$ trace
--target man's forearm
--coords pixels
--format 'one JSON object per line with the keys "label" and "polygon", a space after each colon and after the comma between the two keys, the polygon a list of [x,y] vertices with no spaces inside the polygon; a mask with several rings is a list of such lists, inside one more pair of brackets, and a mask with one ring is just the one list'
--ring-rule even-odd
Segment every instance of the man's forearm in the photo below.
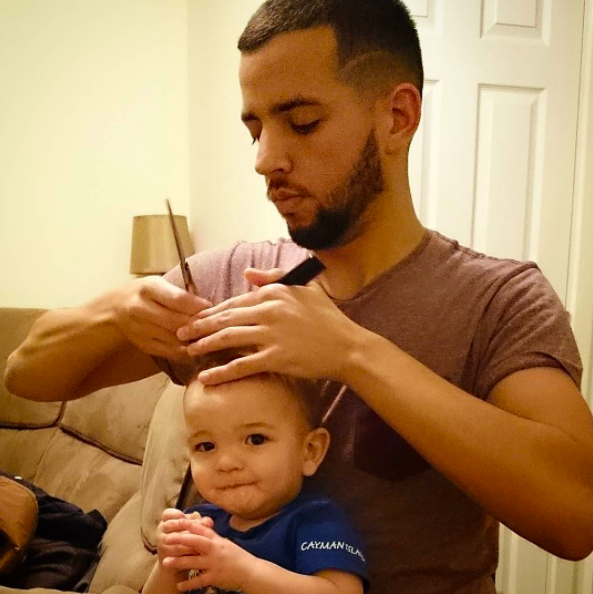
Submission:
{"label": "man's forearm", "polygon": [[176,337],[178,329],[211,303],[159,277],[145,277],[113,290],[80,307],[53,311],[45,314],[34,324],[25,342],[9,357],[5,380],[9,390],[23,397],[40,400],[73,399],[100,388],[140,379],[158,372],[158,368],[151,355],[179,361],[189,362],[185,344]]}
{"label": "man's forearm", "polygon": [[[583,422],[582,441],[576,441],[560,428],[561,422],[523,417],[478,399],[451,384],[383,338],[363,330],[350,354],[344,380],[353,390],[429,462],[471,497],[477,500],[493,515],[519,533],[555,554],[571,558],[586,554],[592,542],[593,462],[590,426]],[[551,378],[558,370],[543,370]],[[574,406],[572,394],[566,402]]]}
{"label": "man's forearm", "polygon": [[117,351],[125,346],[127,342],[113,323],[110,302],[110,295],[105,295],[85,305],[74,308],[49,311],[41,316],[33,325],[28,336],[21,346],[11,354],[7,362],[5,380],[8,390],[20,396],[36,400],[62,400],[75,398],[83,395],[83,387],[90,374],[99,367]]}

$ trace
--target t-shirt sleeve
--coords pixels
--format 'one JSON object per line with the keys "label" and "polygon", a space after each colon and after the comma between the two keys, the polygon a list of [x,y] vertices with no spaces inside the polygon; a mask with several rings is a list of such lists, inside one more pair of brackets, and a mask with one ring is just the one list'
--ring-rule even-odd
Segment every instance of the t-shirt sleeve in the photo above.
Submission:
{"label": "t-shirt sleeve", "polygon": [[300,574],[311,575],[323,570],[330,569],[338,570],[357,575],[362,579],[365,591],[369,589],[369,581],[367,565],[362,540],[348,520],[344,512],[329,501],[326,505],[320,506],[313,510],[309,510],[301,516],[296,532],[296,548],[295,571]]}
{"label": "t-shirt sleeve", "polygon": [[476,391],[477,395],[485,399],[497,383],[514,372],[535,367],[552,367],[562,369],[580,386],[582,366],[567,312],[554,290],[537,267],[520,268],[505,281],[496,292],[485,311],[474,346],[479,352],[478,358],[479,362]]}

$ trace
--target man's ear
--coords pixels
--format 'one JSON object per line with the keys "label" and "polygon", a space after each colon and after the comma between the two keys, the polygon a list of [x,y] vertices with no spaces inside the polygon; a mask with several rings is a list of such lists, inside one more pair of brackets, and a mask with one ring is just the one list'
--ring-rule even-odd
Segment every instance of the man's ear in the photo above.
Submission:
{"label": "man's ear", "polygon": [[386,153],[391,154],[399,152],[403,149],[407,150],[418,127],[420,122],[422,106],[422,99],[417,88],[410,83],[401,83],[380,101],[381,107]]}
{"label": "man's ear", "polygon": [[330,442],[330,437],[329,433],[325,428],[319,427],[309,432],[305,438],[304,445],[305,453],[302,473],[305,477],[314,475],[324,458],[328,450]]}

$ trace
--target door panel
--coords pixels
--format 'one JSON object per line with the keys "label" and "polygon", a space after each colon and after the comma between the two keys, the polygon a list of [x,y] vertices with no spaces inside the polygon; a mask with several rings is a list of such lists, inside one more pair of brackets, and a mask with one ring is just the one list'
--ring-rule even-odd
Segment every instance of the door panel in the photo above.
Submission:
{"label": "door panel", "polygon": [[482,3],[463,0],[432,1],[422,0],[408,3],[418,23],[424,55],[427,83],[422,129],[413,143],[411,158],[411,179],[414,198],[424,223],[464,243],[497,256],[536,260],[563,300],[566,296],[573,190],[580,59],[584,2],[579,0],[562,3],[549,0],[486,0]]}

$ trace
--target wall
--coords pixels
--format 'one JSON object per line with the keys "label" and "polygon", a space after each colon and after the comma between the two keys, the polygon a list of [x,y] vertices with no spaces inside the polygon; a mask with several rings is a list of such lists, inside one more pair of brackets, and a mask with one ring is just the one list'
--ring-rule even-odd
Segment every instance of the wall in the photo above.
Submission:
{"label": "wall", "polygon": [[211,0],[189,0],[189,45],[190,159],[191,223],[197,249],[229,246],[238,240],[258,241],[286,236],[286,228],[276,211],[266,198],[264,181],[253,170],[257,146],[252,146],[250,136],[240,119],[241,101],[238,78],[239,53],[236,47],[238,39],[249,18],[262,0],[225,0],[224,6]]}
{"label": "wall", "polygon": [[56,307],[74,305],[129,279],[129,256],[132,216],[140,214],[165,213],[164,198],[169,196],[178,215],[188,212],[187,2],[183,0],[107,0],[87,2],[76,0],[1,0],[0,5],[0,198],[0,306]]}

